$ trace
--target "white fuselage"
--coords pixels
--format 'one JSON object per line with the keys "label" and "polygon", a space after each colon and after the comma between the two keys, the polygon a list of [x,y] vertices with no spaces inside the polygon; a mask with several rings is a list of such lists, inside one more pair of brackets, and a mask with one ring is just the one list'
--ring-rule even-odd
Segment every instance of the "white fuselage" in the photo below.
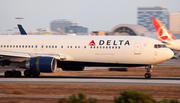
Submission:
{"label": "white fuselage", "polygon": [[[144,64],[151,65],[160,63],[165,61],[169,59],[173,56],[173,52],[170,49],[166,48],[155,48],[154,45],[159,44],[164,44],[159,41],[154,39],[153,39],[145,37],[135,36],[53,36],[47,35],[49,36],[31,35],[0,35],[0,50],[3,51],[15,52],[40,54],[52,54],[59,55],[60,59],[60,61],[68,61],[89,62],[109,63],[130,64]],[[95,46],[89,46],[89,43],[93,40],[95,44]],[[14,61],[18,62],[18,59],[14,59],[8,58],[12,61]]]}

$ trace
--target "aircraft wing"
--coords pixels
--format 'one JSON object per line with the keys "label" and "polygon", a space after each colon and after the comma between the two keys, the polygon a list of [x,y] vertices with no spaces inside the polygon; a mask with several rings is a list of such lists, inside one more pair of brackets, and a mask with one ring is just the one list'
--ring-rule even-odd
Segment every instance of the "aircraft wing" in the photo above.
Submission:
{"label": "aircraft wing", "polygon": [[61,60],[66,58],[66,56],[64,55],[60,56],[60,54],[46,53],[33,53],[21,52],[7,51],[0,51],[0,56],[5,59],[9,59],[10,61],[19,62],[23,61],[29,58],[42,56],[55,57],[53,58]]}
{"label": "aircraft wing", "polygon": [[167,41],[160,41],[166,45],[170,45],[171,44]]}

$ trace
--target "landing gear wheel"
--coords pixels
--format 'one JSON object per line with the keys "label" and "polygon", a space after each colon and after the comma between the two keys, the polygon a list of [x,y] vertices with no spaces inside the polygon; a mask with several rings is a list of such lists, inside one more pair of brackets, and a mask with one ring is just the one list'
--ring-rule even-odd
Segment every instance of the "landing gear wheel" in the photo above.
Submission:
{"label": "landing gear wheel", "polygon": [[150,79],[151,78],[151,74],[149,73],[147,73],[144,75],[146,79]]}
{"label": "landing gear wheel", "polygon": [[32,72],[33,77],[39,77],[40,73],[41,72]]}
{"label": "landing gear wheel", "polygon": [[12,73],[13,77],[21,77],[21,72],[19,71],[15,71]]}
{"label": "landing gear wheel", "polygon": [[12,71],[6,71],[4,74],[5,77],[12,77],[13,75]]}
{"label": "landing gear wheel", "polygon": [[32,74],[30,70],[25,70],[24,72],[24,76],[27,77],[31,77]]}

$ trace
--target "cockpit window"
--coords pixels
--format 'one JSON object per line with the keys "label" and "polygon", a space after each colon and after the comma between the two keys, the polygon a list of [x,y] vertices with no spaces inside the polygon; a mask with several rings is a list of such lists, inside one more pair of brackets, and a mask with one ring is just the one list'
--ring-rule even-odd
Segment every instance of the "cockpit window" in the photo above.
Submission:
{"label": "cockpit window", "polygon": [[165,48],[167,47],[163,44],[156,44],[155,43],[154,48]]}

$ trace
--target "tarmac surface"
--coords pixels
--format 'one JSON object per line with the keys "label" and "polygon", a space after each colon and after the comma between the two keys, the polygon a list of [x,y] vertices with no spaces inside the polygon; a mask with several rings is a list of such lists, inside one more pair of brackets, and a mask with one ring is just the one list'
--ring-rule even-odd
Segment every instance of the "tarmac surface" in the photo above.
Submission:
{"label": "tarmac surface", "polygon": [[180,77],[169,77],[167,78],[153,77],[150,79],[145,79],[142,77],[117,77],[103,76],[99,77],[93,76],[41,76],[37,78],[28,78],[24,77],[16,78],[7,78],[3,76],[0,76],[0,83],[7,83],[24,84],[79,84],[96,85],[147,85],[164,86],[180,86]]}
{"label": "tarmac surface", "polygon": [[171,59],[169,60],[164,62],[156,65],[154,66],[180,66],[180,59]]}

